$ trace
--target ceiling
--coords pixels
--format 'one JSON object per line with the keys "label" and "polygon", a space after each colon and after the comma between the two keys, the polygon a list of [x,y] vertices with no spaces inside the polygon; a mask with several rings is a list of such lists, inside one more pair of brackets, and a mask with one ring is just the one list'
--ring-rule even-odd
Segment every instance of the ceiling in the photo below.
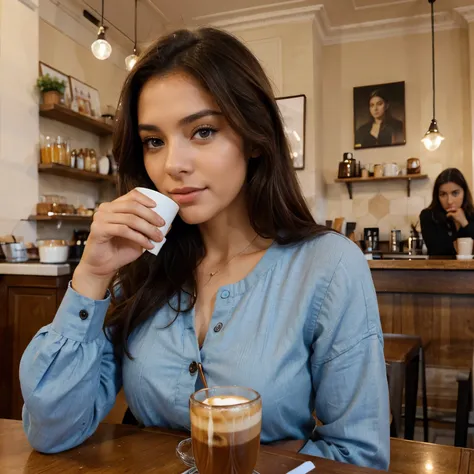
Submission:
{"label": "ceiling", "polygon": [[[234,18],[290,9],[301,9],[318,5],[323,5],[330,23],[334,27],[428,14],[431,10],[427,0],[267,0],[138,0],[138,42],[149,42],[165,31],[180,27],[220,22]],[[134,0],[105,0],[105,18],[116,26],[132,39],[134,35]],[[457,7],[474,6],[474,0],[436,0],[435,7],[437,12],[445,11],[449,12]],[[101,0],[76,0],[98,17],[94,10],[100,14]],[[122,44],[130,46],[129,40],[123,39]]]}

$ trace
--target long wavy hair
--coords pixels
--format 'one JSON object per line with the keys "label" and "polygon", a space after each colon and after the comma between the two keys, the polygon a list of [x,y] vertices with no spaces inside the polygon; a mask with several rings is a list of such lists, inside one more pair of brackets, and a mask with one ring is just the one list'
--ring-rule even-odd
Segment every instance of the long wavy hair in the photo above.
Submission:
{"label": "long wavy hair", "polygon": [[[232,35],[213,28],[203,28],[195,31],[179,30],[158,40],[146,50],[126,79],[120,98],[118,116],[114,137],[113,151],[119,166],[119,193],[124,194],[138,186],[156,189],[144,167],[143,148],[138,132],[137,105],[142,88],[151,79],[175,72],[188,74],[198,81],[213,97],[232,128],[242,137],[245,151],[259,150],[259,157],[248,160],[245,188],[249,216],[252,227],[258,235],[284,245],[299,242],[329,230],[315,222],[302,194],[293,166],[281,117],[268,79],[258,61],[248,49]],[[146,252],[136,261],[120,269],[114,286],[119,288],[106,320],[106,327],[118,354],[126,354],[130,357],[127,340],[132,331],[167,304],[176,311],[174,321],[180,313],[191,310],[197,298],[196,269],[206,254],[198,226],[186,224],[178,215],[167,237],[167,241],[157,257]]]}
{"label": "long wavy hair", "polygon": [[461,171],[456,168],[448,168],[439,174],[436,180],[433,188],[432,201],[428,209],[432,210],[435,216],[439,219],[446,219],[446,212],[442,206],[439,197],[440,187],[445,184],[452,182],[456,184],[462,188],[464,192],[464,197],[462,207],[467,218],[472,219],[474,218],[474,208],[472,195],[467,182]]}

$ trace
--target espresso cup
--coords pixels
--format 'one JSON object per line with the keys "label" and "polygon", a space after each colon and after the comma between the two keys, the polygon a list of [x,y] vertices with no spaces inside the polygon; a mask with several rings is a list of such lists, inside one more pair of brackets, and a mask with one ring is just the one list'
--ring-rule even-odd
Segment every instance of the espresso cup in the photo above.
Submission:
{"label": "espresso cup", "polygon": [[[174,219],[179,211],[179,207],[173,200],[162,194],[154,190],[142,187],[137,187],[136,190],[153,200],[157,204],[152,210],[162,217],[165,221],[165,225],[159,228],[164,237],[168,232]],[[152,242],[154,246],[153,249],[147,249],[148,251],[156,256],[166,242],[166,237],[160,242]]]}
{"label": "espresso cup", "polygon": [[473,244],[474,242],[472,238],[458,238],[457,241],[457,251],[458,255],[467,256],[471,256],[473,252]]}
{"label": "espresso cup", "polygon": [[210,388],[199,390],[190,397],[190,411],[192,446],[195,464],[199,474],[252,474],[256,465],[259,453],[262,412],[261,396],[252,389],[235,386],[217,386]]}

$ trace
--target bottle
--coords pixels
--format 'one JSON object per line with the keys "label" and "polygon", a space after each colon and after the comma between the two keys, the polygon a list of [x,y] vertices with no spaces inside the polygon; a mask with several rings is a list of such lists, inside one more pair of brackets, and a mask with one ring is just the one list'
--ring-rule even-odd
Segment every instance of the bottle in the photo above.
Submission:
{"label": "bottle", "polygon": [[90,171],[96,173],[98,172],[98,164],[95,151],[92,148],[90,151],[91,164]]}
{"label": "bottle", "polygon": [[84,154],[83,149],[80,149],[77,155],[76,160],[76,165],[77,169],[84,170]]}
{"label": "bottle", "polygon": [[50,136],[41,136],[41,163],[45,164],[49,164],[52,163],[52,158],[53,154],[54,144]]}
{"label": "bottle", "polygon": [[84,161],[84,168],[85,170],[90,172],[91,170],[91,158],[89,149],[86,148],[84,152],[85,156]]}
{"label": "bottle", "polygon": [[70,166],[71,168],[75,168],[76,167],[76,163],[77,151],[74,149],[73,149],[70,154]]}

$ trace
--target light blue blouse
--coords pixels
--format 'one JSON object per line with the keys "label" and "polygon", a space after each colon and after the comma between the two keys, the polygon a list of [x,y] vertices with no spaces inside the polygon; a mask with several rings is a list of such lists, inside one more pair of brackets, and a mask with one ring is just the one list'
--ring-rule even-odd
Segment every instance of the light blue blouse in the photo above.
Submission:
{"label": "light blue blouse", "polygon": [[[23,418],[25,431],[32,446],[42,452],[57,452],[79,445],[92,434],[111,408],[122,385],[130,407],[139,423],[175,429],[190,429],[188,398],[200,385],[194,362],[202,363],[209,385],[239,385],[251,387],[261,394],[263,402],[262,443],[288,439],[307,439],[301,452],[364,466],[386,469],[389,463],[389,417],[388,394],[382,335],[376,297],[368,265],[360,250],[343,236],[330,233],[297,245],[285,246],[273,244],[246,278],[234,284],[223,286],[218,291],[213,315],[203,347],[199,348],[194,327],[194,310],[181,314],[170,327],[163,329],[176,315],[168,304],[133,332],[129,340],[133,361],[125,356],[121,362],[114,359],[112,346],[101,331],[110,300],[95,301],[82,296],[69,288],[52,323],[39,331],[26,349],[20,364],[20,379],[24,399]],[[316,427],[312,415],[313,409],[324,425]]]}

